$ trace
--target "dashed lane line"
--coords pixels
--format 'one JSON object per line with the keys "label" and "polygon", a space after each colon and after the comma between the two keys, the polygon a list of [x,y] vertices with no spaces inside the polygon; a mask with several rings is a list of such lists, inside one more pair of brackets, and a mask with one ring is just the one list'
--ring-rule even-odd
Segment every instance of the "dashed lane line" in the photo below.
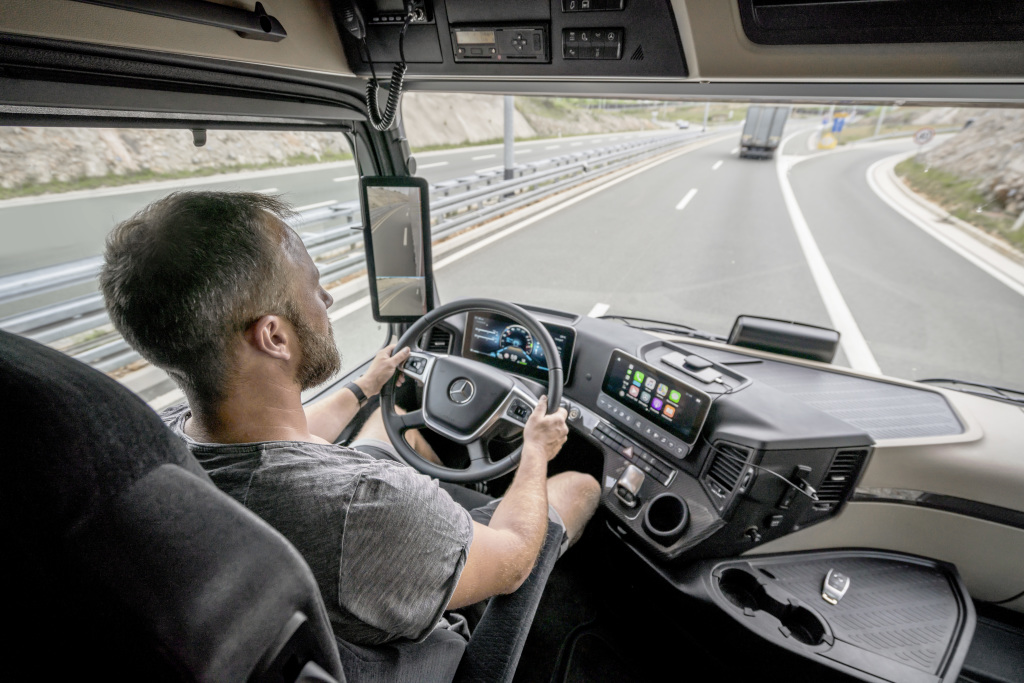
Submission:
{"label": "dashed lane line", "polygon": [[676,206],[676,210],[680,210],[684,209],[697,193],[697,188],[691,188],[686,194],[679,202]]}

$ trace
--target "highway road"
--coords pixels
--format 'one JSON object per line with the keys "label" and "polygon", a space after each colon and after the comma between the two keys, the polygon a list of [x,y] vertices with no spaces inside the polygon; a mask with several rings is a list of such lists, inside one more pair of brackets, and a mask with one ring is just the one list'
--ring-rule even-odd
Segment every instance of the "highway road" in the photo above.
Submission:
{"label": "highway road", "polygon": [[[842,329],[844,346],[836,362],[907,378],[950,377],[1024,388],[1024,358],[1018,341],[1024,337],[1024,297],[906,219],[878,197],[867,183],[867,170],[874,162],[912,149],[909,140],[896,140],[817,155],[811,144],[808,122],[792,121],[782,161],[738,159],[738,135],[678,155],[609,183],[579,202],[571,202],[517,230],[502,230],[503,237],[437,258],[436,281],[443,301],[481,295],[586,314],[606,312],[679,322],[727,335],[737,315],[752,314]],[[339,298],[330,313],[347,368],[359,364],[381,345],[385,328],[371,320],[365,291]],[[352,165],[336,164],[273,176],[273,187],[297,204],[356,197]],[[500,164],[500,145],[419,155],[421,174],[436,183]],[[616,135],[516,144],[538,158],[610,143]],[[110,215],[168,191],[164,187],[102,197]],[[233,179],[224,186],[269,189],[267,175]],[[170,381],[156,379],[142,393],[150,399],[170,391]],[[73,204],[47,202],[40,211],[74,211]],[[804,160],[785,171],[796,156]]]}
{"label": "highway road", "polygon": [[[439,270],[436,279],[444,300],[469,296],[505,298],[585,314],[595,310],[679,322],[726,335],[738,314],[753,314],[832,327],[836,305],[846,305],[870,355],[883,373],[905,378],[950,377],[1024,388],[1024,298],[899,215],[872,192],[865,175],[872,162],[910,149],[913,143],[903,140],[809,157],[788,174],[794,196],[842,301],[821,288],[787,210],[775,162],[737,159],[734,140],[727,140],[682,155],[621,182]],[[807,134],[796,135],[785,152],[808,155]],[[844,354],[837,362],[851,363]]]}
{"label": "highway road", "polygon": [[[295,208],[304,210],[340,201],[355,201],[358,195],[357,172],[351,160],[333,163],[176,180],[171,180],[0,201],[0,235],[4,248],[0,253],[0,276],[102,254],[105,236],[114,225],[153,201],[173,191],[190,189],[255,191],[280,195]],[[489,145],[428,152],[415,155],[419,166],[417,173],[433,184],[503,167],[502,145]],[[613,145],[631,139],[664,134],[671,131],[658,130],[518,142],[514,145],[516,164],[525,164],[565,154]],[[680,131],[679,135],[696,135],[695,131]]]}

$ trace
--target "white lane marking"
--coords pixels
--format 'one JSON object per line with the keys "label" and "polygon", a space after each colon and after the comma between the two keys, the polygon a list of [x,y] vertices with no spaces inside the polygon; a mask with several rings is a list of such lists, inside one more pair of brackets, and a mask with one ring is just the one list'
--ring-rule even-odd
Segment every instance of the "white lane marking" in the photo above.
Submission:
{"label": "white lane marking", "polygon": [[713,139],[702,145],[692,148],[679,150],[678,152],[652,162],[573,197],[520,222],[476,242],[466,248],[443,259],[434,265],[435,270],[445,267],[520,230],[608,189],[609,188],[648,170],[715,141]]}
{"label": "white lane marking", "polygon": [[447,161],[443,161],[441,162],[437,162],[429,164],[417,165],[417,170],[425,169],[444,166],[450,163]]}
{"label": "white lane marking", "polygon": [[718,170],[723,164],[723,161],[719,160],[712,166],[712,170],[714,171]]}
{"label": "white lane marking", "polygon": [[530,149],[525,149],[519,150],[521,149],[516,149],[515,152],[517,154],[526,154],[531,153],[536,150]]}
{"label": "white lane marking", "polygon": [[256,190],[256,193],[259,193],[266,194],[278,192],[278,188],[276,187],[273,187],[264,189],[258,190]]}
{"label": "white lane marking", "polygon": [[337,200],[328,200],[320,202],[295,208],[294,210],[298,212],[329,206],[337,203]]}
{"label": "white lane marking", "polygon": [[587,317],[597,318],[602,316],[609,310],[610,306],[608,304],[597,302],[588,313]]}
{"label": "white lane marking", "polygon": [[730,154],[734,155],[738,153],[739,152],[739,148],[737,147],[735,148],[733,148],[730,152]]}
{"label": "white lane marking", "polygon": [[573,147],[577,146],[581,146],[583,144],[580,142],[574,142],[569,145]]}
{"label": "white lane marking", "polygon": [[352,180],[359,178],[359,175],[351,175],[347,176],[337,177],[333,179],[333,182],[344,182]]}
{"label": "white lane marking", "polygon": [[409,229],[407,225],[403,231],[403,246],[408,246],[408,241]]}
{"label": "white lane marking", "polygon": [[[891,156],[874,163],[867,169],[867,181],[873,192],[899,214],[956,253],[1017,293],[1024,296],[1024,281],[1020,281],[998,267],[999,263],[1004,262],[1008,270],[1020,270],[1019,266],[996,252],[991,252],[985,245],[971,236],[961,244],[956,239],[962,235],[957,228],[943,224],[930,224],[900,204],[883,189],[875,177],[880,166],[888,163],[890,170],[894,164]],[[893,181],[891,177],[884,178],[891,184]],[[905,158],[907,154],[900,154],[900,159]],[[943,234],[943,229],[948,229],[948,234]]]}
{"label": "white lane marking", "polygon": [[676,210],[680,210],[684,209],[697,193],[697,188],[691,188],[686,194],[679,202],[676,206]]}
{"label": "white lane marking", "polygon": [[552,145],[550,146],[546,146],[544,149],[546,150],[550,150],[557,149],[561,146],[559,145]]}
{"label": "white lane marking", "polygon": [[836,283],[806,221],[798,204],[788,178],[789,158],[779,154],[776,169],[783,198],[799,243],[832,324],[841,334],[840,343],[853,369],[872,373],[881,374],[881,370]]}
{"label": "white lane marking", "polygon": [[489,154],[483,155],[475,156],[471,158],[472,161],[476,161],[494,158],[498,155],[495,154]]}
{"label": "white lane marking", "polygon": [[490,167],[482,169],[475,170],[473,173],[480,174],[502,169],[505,167],[502,165],[498,165],[496,166]]}
{"label": "white lane marking", "polygon": [[333,323],[357,311],[366,306],[370,303],[370,297],[366,296],[338,310],[333,313],[329,314],[329,320]]}

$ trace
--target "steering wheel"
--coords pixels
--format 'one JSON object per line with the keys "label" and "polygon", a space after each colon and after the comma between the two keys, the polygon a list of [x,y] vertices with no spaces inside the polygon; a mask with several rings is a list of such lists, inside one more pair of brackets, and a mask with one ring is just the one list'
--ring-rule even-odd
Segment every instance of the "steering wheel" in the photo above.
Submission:
{"label": "steering wheel", "polygon": [[[501,314],[530,329],[542,347],[548,363],[548,415],[560,408],[563,378],[560,355],[550,333],[527,311],[511,303],[483,298],[458,300],[432,310],[413,324],[397,342],[395,352],[408,346],[412,354],[400,370],[404,375],[423,384],[422,408],[401,415],[395,411],[396,374],[381,390],[381,412],[386,432],[402,459],[416,470],[443,481],[462,483],[485,481],[501,476],[518,466],[523,446],[493,463],[488,455],[488,444],[502,422],[521,430],[539,401],[528,387],[516,377],[485,364],[464,358],[429,352],[419,347],[418,340],[429,327],[450,316],[471,311],[483,311]],[[405,440],[404,432],[425,427],[467,447],[470,461],[468,468],[458,469],[436,465],[422,458]]]}

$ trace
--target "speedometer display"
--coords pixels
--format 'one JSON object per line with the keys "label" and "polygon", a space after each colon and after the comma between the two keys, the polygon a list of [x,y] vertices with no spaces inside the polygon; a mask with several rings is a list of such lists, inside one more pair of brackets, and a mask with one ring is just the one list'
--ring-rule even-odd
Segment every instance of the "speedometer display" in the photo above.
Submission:
{"label": "speedometer display", "polygon": [[523,361],[530,362],[534,344],[533,337],[526,328],[515,323],[505,328],[500,335],[498,357],[507,360]]}
{"label": "speedometer display", "polygon": [[[509,371],[544,382],[548,379],[549,368],[542,344],[527,327],[498,314],[486,313],[472,313],[468,315],[465,339],[463,346],[463,356]],[[553,338],[561,360],[564,381],[568,381],[576,332],[572,327],[543,322],[544,326]]]}

